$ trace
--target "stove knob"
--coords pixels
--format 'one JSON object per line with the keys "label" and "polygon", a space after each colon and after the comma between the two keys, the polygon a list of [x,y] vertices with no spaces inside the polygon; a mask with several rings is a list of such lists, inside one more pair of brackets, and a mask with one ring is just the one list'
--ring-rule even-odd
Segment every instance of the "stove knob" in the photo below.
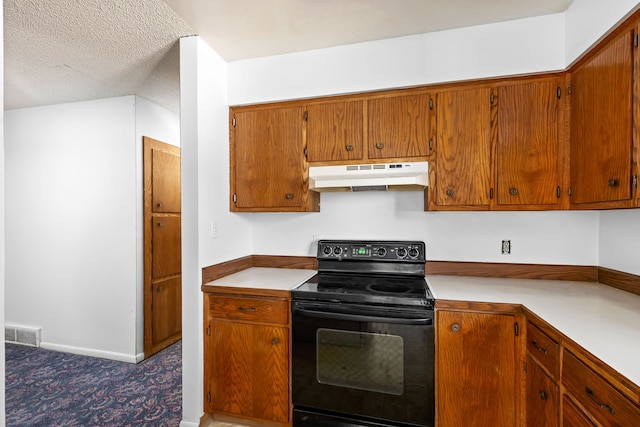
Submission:
{"label": "stove knob", "polygon": [[333,253],[337,256],[341,255],[343,250],[342,249],[342,248],[338,246],[339,247],[335,247],[335,250],[334,248]]}
{"label": "stove knob", "polygon": [[416,248],[410,248],[409,251],[409,256],[412,258],[417,258],[419,254],[419,250]]}
{"label": "stove knob", "polygon": [[331,255],[332,251],[332,248],[329,246],[325,246],[323,249],[323,253],[326,257],[327,256]]}
{"label": "stove knob", "polygon": [[384,257],[386,254],[387,253],[386,248],[382,247],[377,249],[377,255],[381,257]]}
{"label": "stove knob", "polygon": [[399,248],[397,251],[397,256],[400,258],[405,258],[407,255],[407,250],[404,248]]}

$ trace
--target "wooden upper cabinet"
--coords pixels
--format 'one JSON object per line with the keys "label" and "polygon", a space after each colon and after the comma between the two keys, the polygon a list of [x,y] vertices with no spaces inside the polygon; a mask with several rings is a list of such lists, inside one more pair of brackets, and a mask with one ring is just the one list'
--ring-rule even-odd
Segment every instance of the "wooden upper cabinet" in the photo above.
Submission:
{"label": "wooden upper cabinet", "polygon": [[377,159],[410,158],[425,157],[430,154],[430,126],[431,122],[430,113],[430,95],[426,93],[415,93],[406,95],[368,99],[367,108],[368,122],[368,159]]}
{"label": "wooden upper cabinet", "polygon": [[315,211],[319,209],[317,193],[309,194],[307,182],[308,172],[304,158],[302,129],[303,111],[301,106],[291,107],[232,111],[232,129],[231,160],[232,192],[235,196],[235,202],[231,201],[231,210],[262,211]]}
{"label": "wooden upper cabinet", "polygon": [[361,160],[363,156],[363,101],[346,101],[310,105],[306,107],[307,131],[307,145],[308,151],[307,158],[308,162],[315,162]]}
{"label": "wooden upper cabinet", "polygon": [[525,208],[550,209],[559,208],[563,189],[562,144],[566,144],[564,129],[561,125],[565,111],[561,106],[564,79],[556,79],[549,81],[531,82],[499,87],[497,101],[498,106],[497,121],[496,166],[496,202],[498,209],[510,206],[519,209]]}
{"label": "wooden upper cabinet", "polygon": [[590,208],[627,207],[632,206],[633,185],[632,170],[633,131],[634,31],[630,30],[620,34],[610,41],[594,55],[578,66],[572,73],[570,166],[571,174],[571,203],[573,208]]}
{"label": "wooden upper cabinet", "polygon": [[430,163],[430,183],[428,199],[428,209],[448,208],[488,209],[490,202],[491,158],[491,89],[486,87],[441,92],[436,95],[437,125],[435,148],[435,162]]}

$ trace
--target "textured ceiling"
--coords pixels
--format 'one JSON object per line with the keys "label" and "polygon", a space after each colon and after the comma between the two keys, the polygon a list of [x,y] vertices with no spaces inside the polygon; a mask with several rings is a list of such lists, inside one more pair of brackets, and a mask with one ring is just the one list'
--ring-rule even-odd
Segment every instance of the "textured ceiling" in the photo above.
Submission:
{"label": "textured ceiling", "polygon": [[181,36],[194,34],[193,30],[170,8],[159,0],[4,0],[5,109],[9,109],[135,94],[149,99],[174,111],[178,111],[179,95],[179,58],[177,41]]}
{"label": "textured ceiling", "polygon": [[135,94],[150,100],[175,112],[179,111],[179,37],[197,34],[228,61],[383,39],[565,11],[573,0],[264,0],[4,0],[5,109],[11,109]]}

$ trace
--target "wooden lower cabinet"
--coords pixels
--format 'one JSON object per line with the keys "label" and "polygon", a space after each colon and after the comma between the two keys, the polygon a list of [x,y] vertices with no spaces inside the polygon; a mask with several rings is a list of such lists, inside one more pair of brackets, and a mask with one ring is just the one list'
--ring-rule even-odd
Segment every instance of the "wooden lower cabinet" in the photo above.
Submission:
{"label": "wooden lower cabinet", "polygon": [[288,323],[289,298],[272,298],[256,295],[224,295],[205,293],[204,368],[204,408],[206,413],[235,417],[276,425],[290,425],[290,396],[289,353],[290,331]]}
{"label": "wooden lower cabinet", "polygon": [[527,395],[526,400],[526,425],[529,427],[554,427],[558,426],[559,414],[559,387],[554,382],[535,361],[532,357],[527,357],[526,388]]}
{"label": "wooden lower cabinet", "polygon": [[563,396],[562,409],[562,425],[565,427],[595,427],[595,425],[572,401],[567,395]]}
{"label": "wooden lower cabinet", "polygon": [[516,334],[516,319],[515,315],[458,311],[438,310],[436,332],[436,411],[437,425],[441,427],[470,427],[501,426],[510,427],[521,425],[517,409],[520,386],[517,367],[520,359],[519,338]]}

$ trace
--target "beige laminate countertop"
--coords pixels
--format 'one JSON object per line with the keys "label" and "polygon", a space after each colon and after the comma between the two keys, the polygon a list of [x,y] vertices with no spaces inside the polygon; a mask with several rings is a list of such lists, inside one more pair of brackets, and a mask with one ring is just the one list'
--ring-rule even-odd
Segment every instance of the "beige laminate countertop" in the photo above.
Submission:
{"label": "beige laminate countertop", "polygon": [[640,386],[640,296],[598,283],[546,280],[437,276],[430,276],[426,277],[430,288],[436,299],[466,301],[521,304],[540,317],[568,337],[636,384]]}
{"label": "beige laminate countertop", "polygon": [[[640,386],[640,296],[597,283],[547,280],[488,278],[429,275],[426,280],[436,299],[462,301],[521,304],[636,384]],[[259,268],[253,267],[205,284],[209,286],[216,286],[278,290],[288,291],[303,283],[316,274],[316,270],[276,268]]]}
{"label": "beige laminate countertop", "polygon": [[255,289],[281,290],[288,291],[303,283],[316,274],[315,270],[302,269],[272,268],[252,267],[205,284],[207,286],[216,286],[233,287]]}

